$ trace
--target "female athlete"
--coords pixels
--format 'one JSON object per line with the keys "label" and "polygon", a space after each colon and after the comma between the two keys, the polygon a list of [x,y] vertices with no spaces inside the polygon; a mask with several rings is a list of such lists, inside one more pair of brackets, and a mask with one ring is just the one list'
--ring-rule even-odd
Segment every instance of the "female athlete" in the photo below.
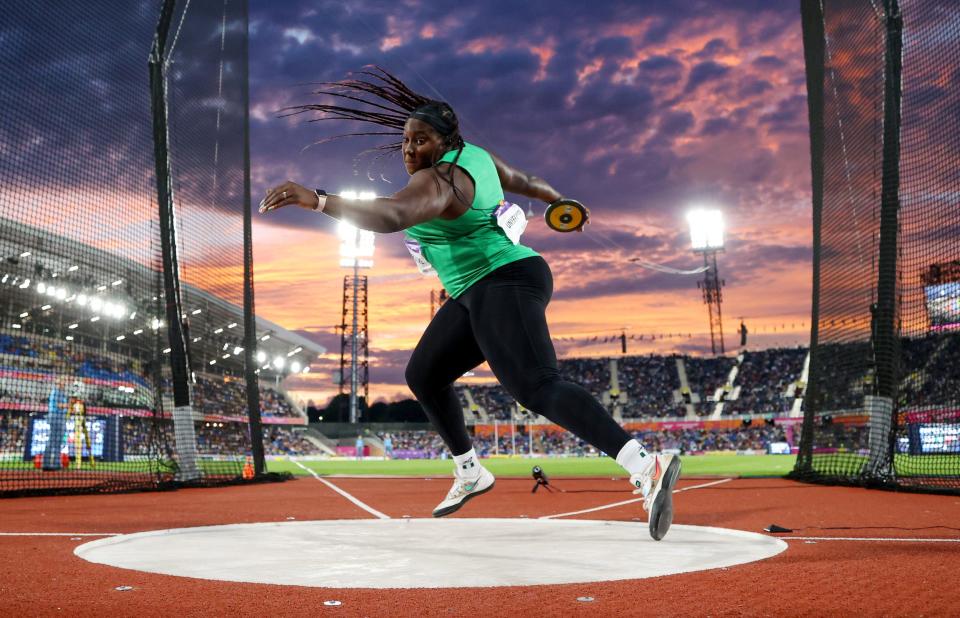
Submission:
{"label": "female athlete", "polygon": [[[544,312],[554,289],[550,268],[541,255],[518,241],[524,225],[504,201],[504,191],[552,203],[563,196],[545,180],[518,169],[480,146],[463,141],[456,114],[449,104],[419,95],[386,71],[378,68],[360,73],[364,78],[327,84],[321,94],[340,98],[346,105],[314,104],[291,108],[295,112],[320,112],[323,118],[358,120],[394,130],[348,135],[396,135],[402,141],[377,148],[381,151],[400,151],[410,182],[392,196],[365,201],[350,200],[288,181],[268,190],[259,208],[262,213],[294,205],[379,233],[405,232],[407,245],[422,270],[435,270],[449,297],[426,328],[406,367],[406,382],[454,457],[454,486],[432,513],[437,518],[453,513],[469,500],[494,488],[494,477],[479,461],[468,433],[453,382],[485,360],[501,384],[521,405],[561,426],[615,459],[629,474],[634,493],[643,494],[652,538],[662,539],[673,520],[672,491],[680,472],[679,456],[650,454],[611,417],[602,404],[580,385],[561,379]],[[348,107],[358,101],[366,106]]]}

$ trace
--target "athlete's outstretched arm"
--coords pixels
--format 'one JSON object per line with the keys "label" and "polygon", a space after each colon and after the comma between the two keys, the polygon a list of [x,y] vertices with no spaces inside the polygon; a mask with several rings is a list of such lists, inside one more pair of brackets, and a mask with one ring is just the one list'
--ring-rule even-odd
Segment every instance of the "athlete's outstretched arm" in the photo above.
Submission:
{"label": "athlete's outstretched arm", "polygon": [[495,155],[490,153],[495,164],[502,187],[506,191],[541,200],[549,203],[564,197],[545,180],[539,177],[531,175],[510,165]]}
{"label": "athlete's outstretched arm", "polygon": [[[373,200],[350,200],[334,195],[319,197],[312,191],[290,180],[269,190],[260,207],[261,213],[290,205],[295,205],[310,210],[319,210],[335,219],[344,220],[362,229],[380,233],[395,232],[438,217],[448,209],[454,198],[454,192],[448,183],[436,178],[436,170],[432,168],[418,171],[411,176],[408,185],[390,197],[379,197]],[[461,174],[455,181],[461,191],[467,190],[472,194],[472,187],[460,186],[466,176]]]}

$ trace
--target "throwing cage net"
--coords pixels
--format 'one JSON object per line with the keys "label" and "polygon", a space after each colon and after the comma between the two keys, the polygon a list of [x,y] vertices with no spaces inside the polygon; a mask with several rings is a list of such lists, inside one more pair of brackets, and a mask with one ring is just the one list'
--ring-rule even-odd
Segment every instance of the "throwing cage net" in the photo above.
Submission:
{"label": "throwing cage net", "polygon": [[810,371],[800,452],[793,476],[804,480],[938,491],[960,492],[960,306],[960,165],[960,118],[956,113],[960,100],[955,57],[960,57],[960,22],[955,4],[947,1],[842,0],[803,0],[802,5],[810,121],[814,224],[814,288]]}
{"label": "throwing cage net", "polygon": [[247,125],[247,9],[245,0],[211,2],[141,2],[118,9],[95,5],[15,2],[5,8],[0,34],[3,70],[0,77],[0,385],[0,495],[69,492],[104,492],[238,481],[264,471],[256,371],[250,231]]}

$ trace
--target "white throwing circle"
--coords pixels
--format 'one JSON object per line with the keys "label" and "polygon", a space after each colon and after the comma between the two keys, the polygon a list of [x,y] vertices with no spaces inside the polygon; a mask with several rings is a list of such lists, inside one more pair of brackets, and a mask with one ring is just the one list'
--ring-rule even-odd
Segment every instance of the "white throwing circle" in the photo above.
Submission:
{"label": "white throwing circle", "polygon": [[74,554],[91,562],[153,573],[225,581],[335,588],[449,588],[564,584],[646,578],[743,564],[775,556],[788,547],[781,539],[743,531],[707,527],[674,525],[664,540],[656,543],[649,536],[646,523],[589,520],[456,518],[444,519],[331,520],[238,524],[152,531],[106,538],[77,546]]}

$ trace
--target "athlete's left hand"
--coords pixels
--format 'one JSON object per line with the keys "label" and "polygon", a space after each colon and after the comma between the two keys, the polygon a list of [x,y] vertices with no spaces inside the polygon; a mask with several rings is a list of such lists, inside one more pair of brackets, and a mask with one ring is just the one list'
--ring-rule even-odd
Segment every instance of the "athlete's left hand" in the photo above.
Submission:
{"label": "athlete's left hand", "polygon": [[259,207],[259,213],[265,213],[285,206],[294,205],[310,210],[317,210],[319,199],[315,192],[291,181],[287,181],[268,190]]}

